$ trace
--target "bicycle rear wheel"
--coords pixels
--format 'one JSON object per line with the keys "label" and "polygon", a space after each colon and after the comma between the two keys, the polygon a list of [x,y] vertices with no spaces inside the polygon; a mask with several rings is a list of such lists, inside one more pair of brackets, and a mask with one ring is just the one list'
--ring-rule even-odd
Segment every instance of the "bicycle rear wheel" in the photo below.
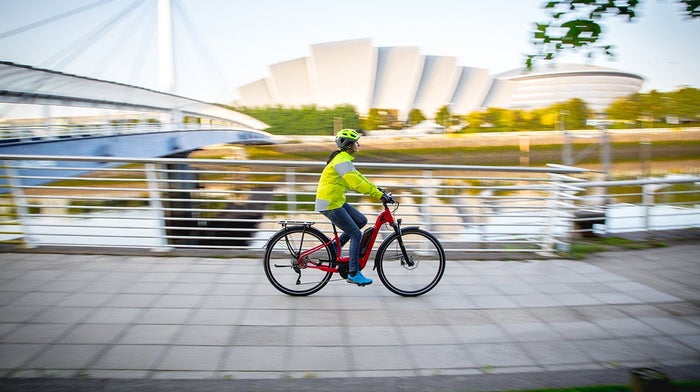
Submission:
{"label": "bicycle rear wheel", "polygon": [[377,272],[382,283],[391,291],[396,294],[409,297],[422,295],[433,289],[438,284],[444,273],[446,261],[444,250],[437,238],[425,231],[418,228],[408,228],[403,230],[400,237],[405,247],[408,261],[404,256],[399,243],[399,236],[394,233],[384,240],[377,251],[376,260]]}
{"label": "bicycle rear wheel", "polygon": [[269,240],[264,259],[264,268],[267,278],[274,287],[283,293],[294,296],[303,296],[312,294],[323,288],[329,281],[333,273],[324,271],[314,267],[320,265],[329,266],[331,261],[331,250],[327,247],[322,247],[318,250],[310,254],[300,262],[297,257],[300,253],[321,245],[329,241],[326,235],[314,228],[301,226],[291,226],[278,232]]}

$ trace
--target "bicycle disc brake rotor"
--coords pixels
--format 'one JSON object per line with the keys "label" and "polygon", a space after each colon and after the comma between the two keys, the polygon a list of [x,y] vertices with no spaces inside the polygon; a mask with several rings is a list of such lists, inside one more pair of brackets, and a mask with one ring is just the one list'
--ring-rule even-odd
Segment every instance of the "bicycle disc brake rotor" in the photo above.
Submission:
{"label": "bicycle disc brake rotor", "polygon": [[412,265],[406,262],[405,258],[401,255],[401,264],[403,268],[409,270],[413,270],[417,268],[419,263],[419,259],[418,259],[413,256],[409,256],[412,263]]}

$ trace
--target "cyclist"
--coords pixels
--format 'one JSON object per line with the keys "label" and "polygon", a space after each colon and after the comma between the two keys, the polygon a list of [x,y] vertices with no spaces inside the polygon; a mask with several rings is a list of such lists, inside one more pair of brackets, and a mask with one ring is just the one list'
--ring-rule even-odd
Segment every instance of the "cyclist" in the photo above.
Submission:
{"label": "cyclist", "polygon": [[364,176],[353,166],[352,161],[360,146],[359,142],[360,134],[354,129],[343,129],[337,133],[335,140],[338,150],[331,153],[320,178],[317,190],[315,204],[315,211],[320,212],[344,232],[340,236],[341,246],[350,241],[348,274],[347,282],[362,286],[371,284],[372,280],[362,275],[359,265],[359,261],[362,236],[361,228],[367,224],[367,218],[355,208],[346,202],[345,192],[348,188],[379,200],[388,202],[392,200],[390,195],[386,194]]}

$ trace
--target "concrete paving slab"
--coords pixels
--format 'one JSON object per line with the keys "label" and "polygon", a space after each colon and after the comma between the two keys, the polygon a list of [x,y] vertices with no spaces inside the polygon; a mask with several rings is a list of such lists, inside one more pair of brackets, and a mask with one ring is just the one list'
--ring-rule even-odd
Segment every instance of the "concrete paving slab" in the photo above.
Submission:
{"label": "concrete paving slab", "polygon": [[[634,366],[652,366],[676,372],[686,379],[698,379],[700,364],[700,284],[699,244],[680,244],[664,249],[602,253],[587,260],[479,261],[451,260],[445,280],[431,293],[417,298],[402,298],[387,291],[377,279],[376,284],[361,289],[336,280],[314,296],[298,298],[283,295],[269,285],[257,260],[186,257],[118,256],[70,254],[3,253],[0,270],[0,389],[21,388],[36,382],[37,390],[80,390],[84,388],[147,388],[151,390],[215,390],[232,386],[268,390],[328,390],[367,390],[369,384],[415,391],[464,385],[464,389],[477,389],[487,379],[490,390],[556,385],[568,376],[565,386],[604,382],[609,379],[625,384],[625,371]],[[45,376],[57,377],[60,382],[42,383]]]}

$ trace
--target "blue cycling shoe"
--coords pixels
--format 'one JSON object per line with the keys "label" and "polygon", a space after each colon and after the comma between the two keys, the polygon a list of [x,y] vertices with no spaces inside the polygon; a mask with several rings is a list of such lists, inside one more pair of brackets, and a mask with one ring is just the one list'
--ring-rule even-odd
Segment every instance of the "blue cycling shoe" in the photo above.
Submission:
{"label": "blue cycling shoe", "polygon": [[372,283],[372,280],[363,276],[361,272],[358,271],[355,275],[349,275],[347,279],[348,284],[349,283],[356,284],[359,286],[364,286],[368,285]]}

